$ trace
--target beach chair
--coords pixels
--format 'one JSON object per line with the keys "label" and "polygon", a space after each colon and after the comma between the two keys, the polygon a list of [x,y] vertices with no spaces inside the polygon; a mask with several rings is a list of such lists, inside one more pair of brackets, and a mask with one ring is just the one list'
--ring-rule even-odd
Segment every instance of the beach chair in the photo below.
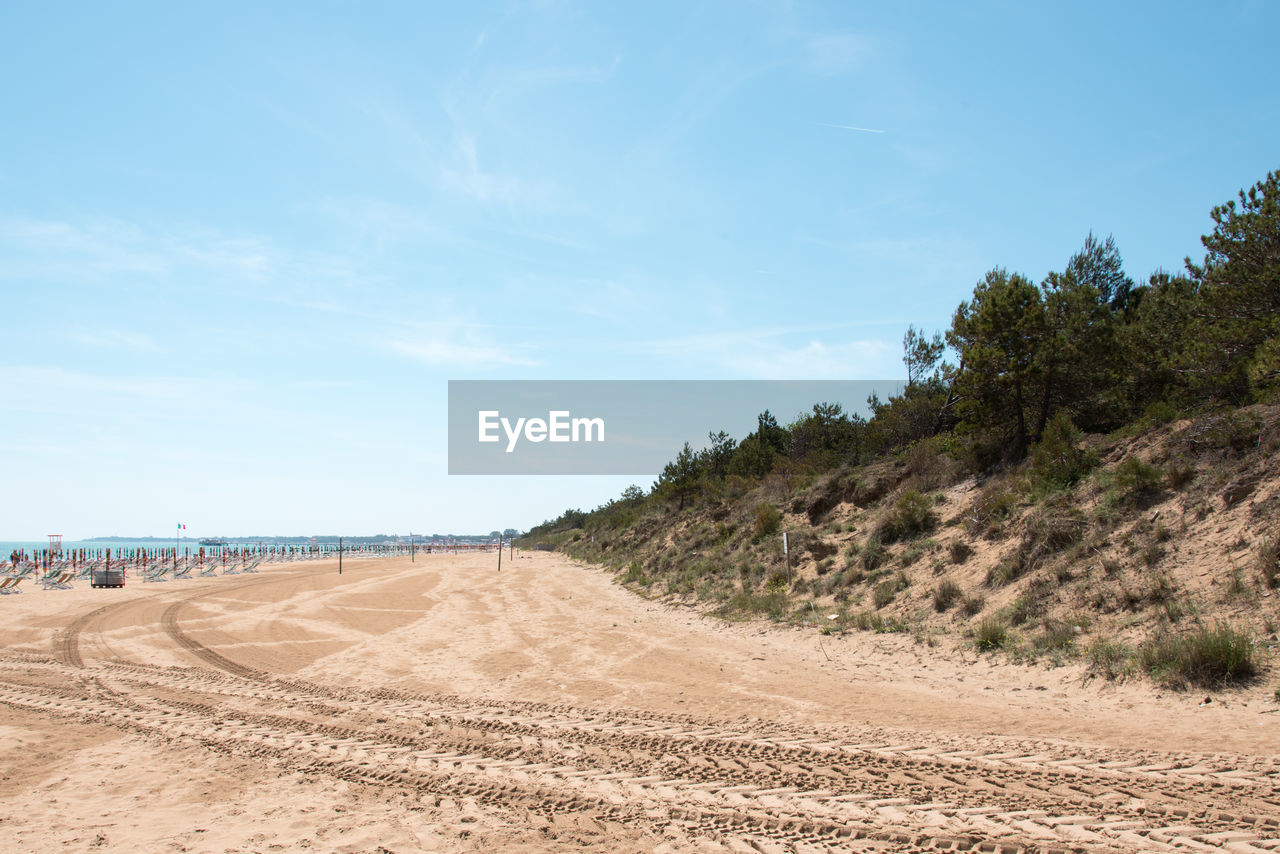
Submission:
{"label": "beach chair", "polygon": [[192,578],[192,566],[185,561],[176,567],[171,576],[173,580],[188,580]]}
{"label": "beach chair", "polygon": [[151,565],[142,573],[142,581],[145,583],[158,582],[169,582],[167,576],[170,568],[162,562]]}
{"label": "beach chair", "polygon": [[71,589],[73,585],[71,583],[75,575],[74,571],[64,570],[55,568],[40,579],[40,583],[47,589]]}
{"label": "beach chair", "polygon": [[244,566],[240,571],[243,573],[248,573],[255,574],[260,571],[256,568],[263,562],[259,559],[254,561],[251,563]]}
{"label": "beach chair", "polygon": [[204,568],[197,574],[202,577],[213,577],[217,575],[217,563],[210,562],[204,565]]}
{"label": "beach chair", "polygon": [[9,575],[0,581],[0,595],[4,595],[23,592],[19,588],[20,583],[26,577],[21,575]]}

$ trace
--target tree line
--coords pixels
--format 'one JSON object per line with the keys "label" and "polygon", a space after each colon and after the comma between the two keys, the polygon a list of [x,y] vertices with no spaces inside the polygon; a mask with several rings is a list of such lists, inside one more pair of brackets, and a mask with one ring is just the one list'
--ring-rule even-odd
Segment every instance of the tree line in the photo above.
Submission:
{"label": "tree line", "polygon": [[[759,415],[755,430],[738,443],[725,431],[709,433],[707,446],[696,450],[687,442],[659,476],[648,494],[683,508],[707,488],[728,478],[759,479],[781,467],[802,466],[815,471],[856,464],[927,441],[979,473],[1023,460],[1054,425],[1091,432],[1105,432],[1142,419],[1156,423],[1206,408],[1280,401],[1280,174],[1279,170],[1210,212],[1213,229],[1201,238],[1205,253],[1201,261],[1184,260],[1182,273],[1158,270],[1139,285],[1126,273],[1115,239],[1089,234],[1080,250],[1040,282],[998,266],[987,272],[955,310],[949,329],[929,335],[910,326],[903,337],[903,358],[908,380],[899,395],[869,399],[870,418],[845,412],[838,403],[821,403],[784,426],[767,410]],[[646,492],[635,486],[599,510],[618,510],[646,500]],[[587,514],[573,510],[533,530],[583,526]]]}

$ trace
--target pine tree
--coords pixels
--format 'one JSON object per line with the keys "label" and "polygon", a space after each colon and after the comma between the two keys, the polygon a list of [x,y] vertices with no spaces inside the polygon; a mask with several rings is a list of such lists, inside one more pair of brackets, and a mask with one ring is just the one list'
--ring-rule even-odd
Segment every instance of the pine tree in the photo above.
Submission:
{"label": "pine tree", "polygon": [[1201,238],[1207,253],[1202,265],[1186,260],[1189,273],[1199,286],[1199,319],[1190,350],[1189,366],[1198,368],[1204,391],[1211,397],[1242,403],[1250,396],[1250,374],[1255,355],[1263,343],[1280,336],[1280,172],[1273,172],[1246,192],[1241,190],[1238,198],[1211,210],[1214,232]]}
{"label": "pine tree", "polygon": [[975,286],[972,300],[959,304],[947,340],[960,355],[964,368],[956,382],[956,409],[960,429],[975,436],[984,451],[1018,459],[1025,457],[1031,436],[1028,416],[1041,388],[1043,366],[1037,355],[1046,335],[1045,306],[1039,289],[1027,278],[996,267]]}

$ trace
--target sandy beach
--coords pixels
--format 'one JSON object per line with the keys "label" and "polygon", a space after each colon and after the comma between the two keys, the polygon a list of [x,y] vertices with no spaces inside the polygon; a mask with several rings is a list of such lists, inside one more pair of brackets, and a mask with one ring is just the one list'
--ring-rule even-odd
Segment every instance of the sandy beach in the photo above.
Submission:
{"label": "sandy beach", "polygon": [[33,590],[0,599],[0,851],[384,851],[983,850],[987,851],[1280,850],[1280,710],[1266,685],[1213,697],[1088,679],[1080,667],[1019,667],[894,635],[831,636],[757,623],[732,624],[628,593],[599,570],[544,553],[518,554],[498,571],[493,553],[367,560],[279,565],[259,573],[109,589]]}

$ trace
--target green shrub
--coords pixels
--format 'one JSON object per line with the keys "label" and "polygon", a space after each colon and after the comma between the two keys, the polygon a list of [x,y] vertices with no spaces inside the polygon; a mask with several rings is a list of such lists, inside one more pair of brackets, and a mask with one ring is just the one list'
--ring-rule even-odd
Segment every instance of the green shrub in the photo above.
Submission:
{"label": "green shrub", "polygon": [[947,439],[942,436],[934,436],[916,442],[903,453],[902,457],[908,476],[917,487],[924,489],[936,489],[958,480],[963,470],[961,464],[950,452]]}
{"label": "green shrub", "polygon": [[1170,489],[1177,491],[1191,483],[1197,475],[1197,469],[1183,457],[1178,457],[1168,463],[1165,469],[1166,482]]}
{"label": "green shrub", "polygon": [[1158,467],[1145,462],[1136,457],[1128,457],[1115,468],[1112,477],[1113,484],[1124,499],[1135,500],[1152,495],[1159,491],[1164,477],[1163,471]]}
{"label": "green shrub", "polygon": [[970,535],[992,537],[998,534],[1006,520],[1011,517],[1018,504],[1018,496],[1005,483],[993,483],[985,487],[965,512],[965,525]]}
{"label": "green shrub", "polygon": [[873,589],[873,603],[876,610],[881,609],[891,603],[899,591],[906,589],[909,585],[909,581],[903,573],[899,572],[892,577],[876,585]]}
{"label": "green shrub", "polygon": [[995,650],[1004,647],[1009,640],[1007,628],[1001,619],[994,617],[987,617],[980,622],[975,633],[975,645],[981,651]]}
{"label": "green shrub", "polygon": [[1268,542],[1264,542],[1259,548],[1257,556],[1257,564],[1263,584],[1270,589],[1276,589],[1280,584],[1280,535],[1276,535]]}
{"label": "green shrub", "polygon": [[1032,646],[1038,652],[1057,652],[1071,649],[1075,639],[1075,626],[1056,620],[1047,620],[1044,625],[1041,633],[1032,639]]}
{"label": "green shrub", "polygon": [[929,544],[933,541],[927,541],[924,543],[918,543],[903,551],[899,558],[900,565],[905,568],[911,566],[919,560],[931,547]]}
{"label": "green shrub", "polygon": [[752,531],[754,540],[758,541],[778,531],[781,521],[781,515],[779,511],[773,504],[763,503],[756,508]]}
{"label": "green shrub", "polygon": [[852,616],[852,625],[859,630],[868,631],[878,631],[882,628],[884,621],[882,616],[873,612],[861,611]]}
{"label": "green shrub", "polygon": [[1064,412],[1060,412],[1048,423],[1040,441],[1032,451],[1029,466],[1029,473],[1034,487],[1041,492],[1067,488],[1078,482],[1098,464],[1097,455],[1090,450],[1082,447],[1083,435]]}
{"label": "green shrub", "polygon": [[1028,521],[1026,534],[1023,541],[1023,550],[1038,555],[1055,553],[1081,541],[1088,527],[1087,523],[1077,508],[1062,505],[1060,502],[1051,502],[1033,515]]}
{"label": "green shrub", "polygon": [[982,611],[985,606],[985,599],[981,596],[964,596],[961,600],[961,610],[964,615],[971,617]]}
{"label": "green shrub", "polygon": [[874,535],[867,540],[861,551],[861,559],[863,567],[867,572],[873,572],[880,567],[886,557],[886,550],[879,537]]}
{"label": "green shrub", "polygon": [[988,569],[985,578],[985,583],[990,587],[996,587],[1008,584],[1025,574],[1026,566],[1024,559],[1025,555],[1021,550],[1003,559]]}
{"label": "green shrub", "polygon": [[1210,687],[1248,680],[1257,674],[1257,665],[1254,638],[1225,623],[1219,623],[1214,628],[1202,627],[1191,633],[1179,635],[1164,633],[1151,638],[1139,647],[1138,656],[1141,667],[1156,678],[1174,685],[1191,685]]}
{"label": "green shrub", "polygon": [[1246,583],[1241,572],[1240,568],[1233,563],[1229,575],[1229,579],[1226,592],[1226,598],[1229,600],[1249,600],[1253,598],[1251,588]]}
{"label": "green shrub", "polygon": [[933,500],[918,491],[909,489],[903,492],[895,502],[890,514],[880,523],[877,532],[882,542],[889,543],[921,535],[930,531],[936,526],[937,520],[933,510]]}
{"label": "green shrub", "polygon": [[1169,423],[1177,419],[1179,415],[1177,407],[1166,401],[1155,401],[1148,406],[1144,413],[1145,420],[1152,426],[1157,426]]}
{"label": "green shrub", "polygon": [[1132,656],[1132,651],[1125,645],[1119,642],[1097,638],[1090,646],[1088,651],[1089,671],[1108,680],[1116,680],[1127,674]]}
{"label": "green shrub", "polygon": [[622,583],[629,584],[647,585],[649,580],[642,567],[638,561],[632,561],[623,576]]}
{"label": "green shrub", "polygon": [[1027,591],[1019,595],[1010,606],[1006,609],[1010,624],[1016,627],[1022,625],[1042,612],[1042,605],[1031,592]]}
{"label": "green shrub", "polygon": [[860,630],[878,633],[893,633],[905,631],[905,624],[899,619],[892,617],[887,618],[873,611],[860,611],[851,617],[851,622],[854,627]]}
{"label": "green shrub", "polygon": [[945,612],[962,594],[961,589],[957,583],[947,578],[936,588],[933,595],[933,607],[938,612]]}
{"label": "green shrub", "polygon": [[1227,452],[1232,455],[1240,456],[1257,447],[1262,428],[1261,420],[1252,412],[1242,411],[1231,411],[1209,418],[1193,432],[1192,447],[1206,447]]}
{"label": "green shrub", "polygon": [[726,615],[738,614],[749,615],[762,615],[774,620],[780,620],[785,617],[788,600],[784,592],[776,591],[757,594],[745,591],[739,591],[732,595],[719,613]]}

